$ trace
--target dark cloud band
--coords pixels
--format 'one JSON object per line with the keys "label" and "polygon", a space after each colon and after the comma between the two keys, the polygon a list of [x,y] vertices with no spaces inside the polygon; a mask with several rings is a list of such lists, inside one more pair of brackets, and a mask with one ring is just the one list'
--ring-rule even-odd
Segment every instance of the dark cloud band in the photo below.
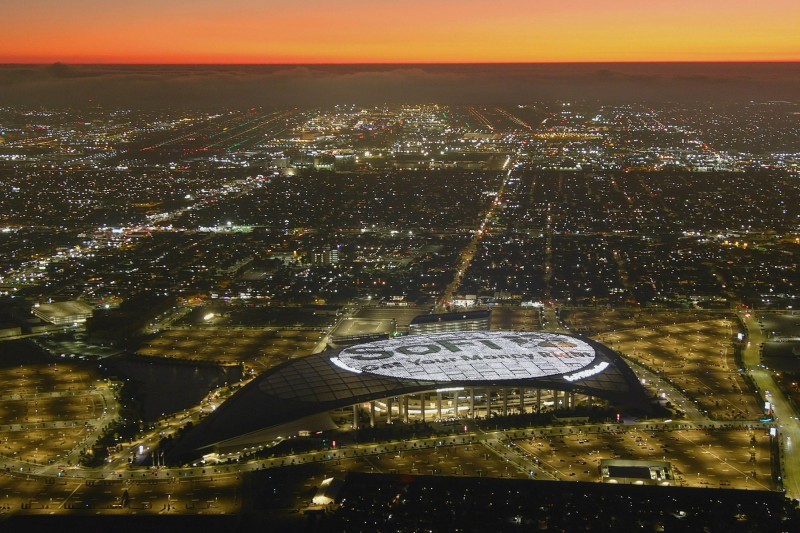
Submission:
{"label": "dark cloud band", "polygon": [[447,104],[524,102],[554,99],[595,99],[607,102],[726,99],[795,99],[800,92],[800,63],[646,63],[600,64],[348,65],[67,65],[59,63],[51,65],[0,65],[0,99],[7,104],[49,105],[80,105],[89,101],[112,106],[160,107],[166,106],[216,107],[253,106],[317,106],[338,103],[373,104],[409,102],[434,102]]}

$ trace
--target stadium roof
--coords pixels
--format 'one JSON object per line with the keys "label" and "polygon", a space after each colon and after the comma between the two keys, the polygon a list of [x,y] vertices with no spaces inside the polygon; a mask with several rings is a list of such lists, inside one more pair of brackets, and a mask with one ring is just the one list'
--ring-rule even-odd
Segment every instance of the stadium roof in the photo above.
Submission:
{"label": "stadium roof", "polygon": [[269,370],[232,396],[178,443],[173,456],[209,451],[219,444],[262,429],[282,425],[342,407],[367,401],[447,387],[527,387],[578,392],[640,407],[648,405],[644,391],[635,375],[624,361],[606,347],[589,339],[569,335],[539,332],[475,331],[440,333],[400,337],[323,352],[288,362]]}

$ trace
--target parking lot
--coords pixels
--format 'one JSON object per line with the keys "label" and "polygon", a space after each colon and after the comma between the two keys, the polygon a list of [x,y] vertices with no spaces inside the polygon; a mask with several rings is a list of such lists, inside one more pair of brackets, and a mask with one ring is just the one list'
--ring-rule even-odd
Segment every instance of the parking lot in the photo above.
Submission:
{"label": "parking lot", "polygon": [[163,357],[223,364],[244,363],[258,372],[262,371],[293,358],[309,355],[321,336],[320,332],[305,330],[277,330],[221,328],[219,329],[173,329],[162,332],[137,351],[138,355],[149,357]]}
{"label": "parking lot", "polygon": [[771,477],[769,455],[769,438],[762,429],[648,431],[640,429],[634,429],[624,432],[606,432],[514,441],[521,451],[559,479],[596,482],[600,480],[599,466],[602,459],[615,459],[669,461],[676,476],[676,483],[682,486],[775,490]]}
{"label": "parking lot", "polygon": [[4,385],[0,400],[0,454],[3,458],[20,460],[31,465],[54,465],[71,462],[74,458],[69,455],[95,434],[96,428],[115,416],[116,404],[106,382],[101,380],[92,367],[69,362],[59,363],[52,362],[16,365],[0,369],[0,380]]}
{"label": "parking lot", "polygon": [[540,311],[537,309],[519,309],[493,308],[492,313],[491,330],[535,331],[541,329],[541,322]]}
{"label": "parking lot", "polygon": [[76,479],[70,477],[46,478],[23,474],[6,473],[0,477],[0,511],[28,514],[66,514],[80,513],[95,514],[99,512],[106,514],[223,514],[238,512],[241,506],[240,477],[235,475],[183,479],[171,478],[161,479],[149,473],[144,478],[113,481]]}
{"label": "parking lot", "polygon": [[583,331],[592,334],[639,328],[649,328],[680,323],[710,320],[720,317],[718,313],[700,310],[664,309],[610,309],[595,308],[591,309],[566,309],[561,312],[561,317],[564,323],[573,331]]}
{"label": "parking lot", "polygon": [[733,338],[737,330],[734,320],[719,318],[711,320],[699,320],[628,329],[615,330],[597,335],[596,339],[645,365],[665,379],[671,380],[692,401],[696,401],[701,411],[717,420],[759,420],[764,409],[749,390],[734,360]]}

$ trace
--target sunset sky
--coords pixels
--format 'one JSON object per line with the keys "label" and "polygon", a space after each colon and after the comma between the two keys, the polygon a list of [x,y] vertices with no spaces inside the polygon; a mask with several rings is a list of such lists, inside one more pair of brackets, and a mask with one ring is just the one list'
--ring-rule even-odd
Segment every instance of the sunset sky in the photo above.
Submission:
{"label": "sunset sky", "polygon": [[311,0],[295,1],[247,0],[140,0],[133,2],[106,0],[1,0],[3,22],[0,34],[0,63],[419,63],[442,62],[595,62],[624,61],[800,61],[800,3],[796,0],[701,0],[644,1],[640,0],[508,0]]}

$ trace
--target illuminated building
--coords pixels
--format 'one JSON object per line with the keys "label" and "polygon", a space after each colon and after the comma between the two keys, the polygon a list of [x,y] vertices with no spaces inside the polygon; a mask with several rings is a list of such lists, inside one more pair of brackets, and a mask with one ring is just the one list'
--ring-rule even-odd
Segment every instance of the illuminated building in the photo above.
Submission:
{"label": "illuminated building", "polygon": [[675,483],[675,477],[670,462],[664,461],[642,460],[608,459],[602,459],[600,466],[601,477],[604,483],[647,485],[656,485],[667,486]]}
{"label": "illuminated building", "polygon": [[614,352],[591,340],[568,335],[538,332],[475,331],[404,336],[323,352],[288,362],[265,372],[225,402],[179,442],[172,456],[181,460],[205,454],[231,452],[254,446],[262,446],[277,439],[308,432],[324,431],[338,427],[334,420],[349,420],[349,426],[356,430],[362,424],[426,422],[491,417],[571,408],[581,404],[592,406],[599,399],[646,409],[649,404],[644,390],[631,369]]}
{"label": "illuminated building", "polygon": [[314,252],[312,258],[312,263],[315,265],[320,265],[325,266],[335,264],[339,262],[339,252],[338,248],[325,247],[325,248],[319,251]]}
{"label": "illuminated building", "polygon": [[76,301],[67,301],[57,303],[41,304],[32,308],[32,313],[44,321],[57,325],[70,325],[84,322],[93,315],[93,311],[92,307],[82,302]]}
{"label": "illuminated building", "polygon": [[409,335],[445,332],[489,330],[491,322],[491,310],[472,311],[440,314],[421,315],[414,318],[409,326]]}

